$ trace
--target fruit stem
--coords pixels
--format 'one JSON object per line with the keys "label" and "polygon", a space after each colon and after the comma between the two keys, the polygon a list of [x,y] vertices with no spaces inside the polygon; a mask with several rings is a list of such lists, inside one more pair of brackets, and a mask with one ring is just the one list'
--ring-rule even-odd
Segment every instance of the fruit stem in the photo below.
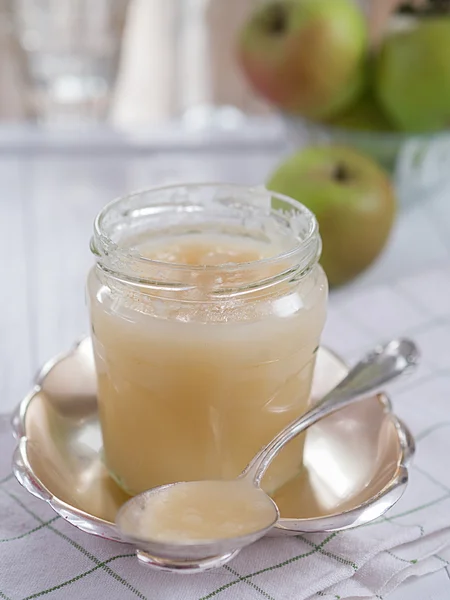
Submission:
{"label": "fruit stem", "polygon": [[269,33],[276,35],[282,35],[286,30],[288,21],[287,6],[280,2],[276,2],[270,5],[268,12],[264,15],[264,25]]}
{"label": "fruit stem", "polygon": [[333,172],[333,177],[336,181],[341,182],[346,182],[350,178],[348,169],[344,163],[338,163]]}
{"label": "fruit stem", "polygon": [[417,2],[417,0],[405,0],[400,7],[399,12],[405,14],[410,14],[420,16],[430,16],[447,15],[450,11],[450,0],[430,0]]}

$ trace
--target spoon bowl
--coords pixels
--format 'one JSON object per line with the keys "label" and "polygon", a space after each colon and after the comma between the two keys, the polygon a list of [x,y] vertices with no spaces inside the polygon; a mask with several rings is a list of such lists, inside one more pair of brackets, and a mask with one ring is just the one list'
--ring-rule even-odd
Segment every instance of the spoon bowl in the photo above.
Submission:
{"label": "spoon bowl", "polygon": [[[214,558],[232,553],[235,555],[239,550],[263,537],[277,522],[280,516],[278,508],[274,501],[262,490],[253,486],[242,479],[239,483],[250,487],[253,492],[258,492],[264,504],[265,525],[241,535],[209,539],[205,538],[192,541],[184,541],[180,539],[171,541],[143,537],[142,531],[145,526],[145,519],[153,504],[158,501],[160,497],[168,492],[173,492],[182,487],[203,482],[180,482],[159,486],[146,491],[132,498],[122,506],[117,515],[116,522],[125,537],[129,542],[134,544],[151,557],[156,558],[190,561]],[[222,481],[213,482],[221,487],[228,484],[234,484],[240,480]]]}

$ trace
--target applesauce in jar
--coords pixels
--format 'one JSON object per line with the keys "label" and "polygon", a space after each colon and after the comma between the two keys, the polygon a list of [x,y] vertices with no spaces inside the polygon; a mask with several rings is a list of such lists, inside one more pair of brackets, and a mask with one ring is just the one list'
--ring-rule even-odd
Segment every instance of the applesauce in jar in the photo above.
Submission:
{"label": "applesauce in jar", "polygon": [[[224,185],[187,185],[148,190],[112,202],[98,214],[91,246],[97,261],[89,275],[88,292],[97,378],[104,461],[112,477],[131,495],[168,482],[236,478],[257,451],[287,424],[307,410],[315,360],[326,312],[327,280],[318,262],[321,246],[317,223],[313,215],[301,204],[263,189]],[[300,472],[304,439],[300,435],[277,457],[264,478],[263,488],[271,494]]]}

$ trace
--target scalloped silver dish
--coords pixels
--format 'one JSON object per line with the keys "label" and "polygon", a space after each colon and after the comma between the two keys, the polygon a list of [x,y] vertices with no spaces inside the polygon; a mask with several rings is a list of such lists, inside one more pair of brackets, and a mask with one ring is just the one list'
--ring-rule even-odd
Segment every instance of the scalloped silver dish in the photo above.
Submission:
{"label": "scalloped silver dish", "polygon": [[[16,410],[12,422],[18,443],[13,460],[13,470],[17,479],[30,493],[47,502],[62,517],[85,532],[105,538],[123,542],[114,522],[117,509],[129,498],[109,476],[101,460],[102,439],[97,410],[96,383],[91,341],[86,337],[69,352],[48,362],[38,376],[34,387]],[[335,531],[357,526],[378,518],[397,502],[406,488],[408,477],[407,467],[414,452],[414,440],[405,425],[393,414],[389,400],[385,395],[379,395],[344,409],[313,426],[307,433],[302,474],[276,494],[275,499],[280,509],[281,519],[270,535],[293,535],[302,532]],[[346,375],[347,369],[343,362],[328,349],[321,347],[318,353],[312,396],[318,399]],[[149,565],[149,556],[141,556],[137,556]]]}

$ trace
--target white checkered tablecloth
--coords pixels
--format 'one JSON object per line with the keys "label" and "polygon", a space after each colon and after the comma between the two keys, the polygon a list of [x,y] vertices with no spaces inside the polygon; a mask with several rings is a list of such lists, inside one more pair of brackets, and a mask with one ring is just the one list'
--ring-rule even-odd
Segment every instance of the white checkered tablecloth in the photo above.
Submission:
{"label": "white checkered tablecloth", "polygon": [[348,289],[332,294],[324,342],[349,360],[356,359],[376,342],[398,335],[408,335],[418,342],[423,356],[421,365],[415,374],[392,385],[390,390],[396,412],[408,425],[417,439],[417,451],[407,492],[401,500],[384,518],[359,529],[339,533],[307,535],[284,539],[266,539],[245,550],[226,567],[197,576],[184,576],[156,573],[138,565],[129,547],[95,538],[79,531],[61,519],[45,504],[28,495],[10,476],[10,460],[13,444],[7,420],[0,421],[0,598],[4,600],[27,600],[44,597],[53,600],[107,598],[111,600],[138,598],[145,600],[209,600],[253,599],[286,600],[364,598],[384,598],[404,580],[446,568],[450,560],[450,472],[447,465],[450,452],[450,264],[446,263],[410,278],[364,290]]}

